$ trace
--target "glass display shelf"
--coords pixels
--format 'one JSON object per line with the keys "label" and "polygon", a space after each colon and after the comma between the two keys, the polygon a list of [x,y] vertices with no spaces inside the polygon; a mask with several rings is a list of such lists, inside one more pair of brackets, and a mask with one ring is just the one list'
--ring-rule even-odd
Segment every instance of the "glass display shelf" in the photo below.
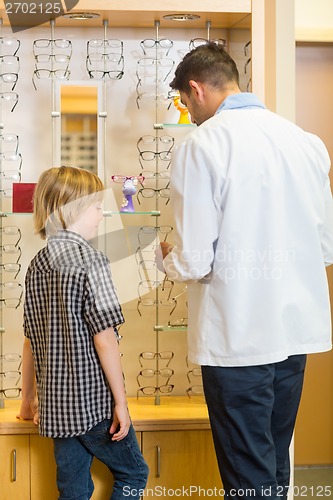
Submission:
{"label": "glass display shelf", "polygon": [[23,215],[24,216],[28,216],[28,215],[32,216],[34,214],[31,212],[24,213],[22,212],[0,212],[0,217],[15,216],[19,216]]}
{"label": "glass display shelf", "polygon": [[143,215],[160,216],[161,214],[162,213],[158,210],[154,210],[150,211],[136,211],[132,212],[114,211],[103,211],[103,216],[105,217],[109,217],[113,215]]}
{"label": "glass display shelf", "polygon": [[157,326],[154,326],[154,331],[165,331],[163,332],[172,331],[185,331],[187,330],[187,326],[183,326],[179,325],[180,326],[159,325],[155,325]]}
{"label": "glass display shelf", "polygon": [[189,124],[168,123],[155,123],[154,125],[154,129],[157,130],[161,130],[165,128],[191,128],[196,127],[196,125],[191,123]]}
{"label": "glass display shelf", "polygon": [[[154,210],[152,211],[137,211],[133,212],[111,211],[104,211],[103,214],[104,217],[110,217],[114,215],[145,215],[158,216],[161,214],[160,211]],[[15,216],[24,216],[33,215],[32,211],[28,213],[18,212],[0,212],[0,217]]]}

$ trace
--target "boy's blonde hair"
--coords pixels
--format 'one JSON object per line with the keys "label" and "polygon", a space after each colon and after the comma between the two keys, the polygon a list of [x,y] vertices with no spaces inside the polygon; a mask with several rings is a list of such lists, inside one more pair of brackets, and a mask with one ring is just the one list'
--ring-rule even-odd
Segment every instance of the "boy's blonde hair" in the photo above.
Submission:
{"label": "boy's blonde hair", "polygon": [[60,230],[67,229],[81,215],[82,211],[96,201],[101,201],[103,197],[104,185],[100,178],[90,171],[74,167],[61,166],[48,169],[41,174],[35,189],[33,198],[35,231],[42,239],[55,234]]}

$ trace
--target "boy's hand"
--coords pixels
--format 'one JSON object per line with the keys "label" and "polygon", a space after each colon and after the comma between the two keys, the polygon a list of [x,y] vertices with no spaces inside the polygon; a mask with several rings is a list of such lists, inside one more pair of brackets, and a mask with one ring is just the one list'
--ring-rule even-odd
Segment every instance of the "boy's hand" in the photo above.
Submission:
{"label": "boy's hand", "polygon": [[38,425],[39,421],[38,410],[38,403],[37,398],[35,398],[31,401],[25,400],[23,399],[21,403],[20,411],[16,418],[23,420],[33,420],[34,425]]}
{"label": "boy's hand", "polygon": [[113,420],[109,431],[112,436],[112,441],[119,441],[127,436],[131,423],[127,405],[115,405],[114,409]]}

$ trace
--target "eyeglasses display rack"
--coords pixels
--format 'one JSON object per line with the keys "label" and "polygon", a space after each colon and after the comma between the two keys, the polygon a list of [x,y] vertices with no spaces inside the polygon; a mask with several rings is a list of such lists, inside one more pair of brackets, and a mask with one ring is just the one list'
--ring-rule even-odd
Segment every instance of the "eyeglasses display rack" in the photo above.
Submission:
{"label": "eyeglasses display rack", "polygon": [[[161,310],[168,310],[170,317],[177,306],[177,293],[175,293],[175,283],[158,271],[154,258],[154,250],[162,240],[166,240],[173,228],[160,222],[164,206],[168,205],[170,197],[169,188],[171,155],[175,140],[172,136],[154,127],[154,134],[142,135],[137,142],[137,146],[141,171],[140,175],[145,179],[143,184],[137,192],[137,201],[139,205],[149,203],[154,206],[156,223],[140,227],[138,233],[138,248],[136,253],[140,278],[138,289],[137,310],[140,318],[154,310],[154,348],[150,351],[146,350],[139,354],[139,371],[137,377],[138,388],[137,397],[149,396],[154,398],[155,405],[159,405],[161,401],[161,396],[170,395],[174,388],[172,378],[175,372],[171,365],[175,354],[172,350],[164,350],[161,346],[160,336],[164,328],[161,324],[162,320]],[[136,63],[136,102],[139,112],[148,103],[154,102],[155,124],[158,120],[160,106],[165,106],[171,103],[168,88],[168,83],[176,62],[170,56],[173,46],[173,41],[159,36],[159,21],[155,21],[155,37],[151,39],[145,39],[140,42],[142,56]]]}
{"label": "eyeglasses display rack", "polygon": [[17,398],[20,394],[21,390],[18,385],[20,381],[20,364],[21,356],[16,353],[7,353],[4,349],[4,337],[5,333],[3,307],[14,309],[20,306],[23,293],[23,287],[16,279],[21,267],[20,263],[21,251],[19,244],[21,237],[21,230],[16,226],[3,223],[9,210],[13,191],[12,184],[21,180],[21,174],[22,158],[19,152],[19,138],[17,134],[5,132],[4,117],[4,110],[9,103],[9,110],[13,113],[19,97],[14,91],[18,80],[20,65],[19,57],[17,54],[20,47],[20,41],[14,38],[2,36],[2,19],[0,19],[0,93],[1,97],[0,108],[0,226],[0,249],[1,253],[0,274],[0,286],[1,292],[0,303],[0,408],[4,408],[6,398]]}

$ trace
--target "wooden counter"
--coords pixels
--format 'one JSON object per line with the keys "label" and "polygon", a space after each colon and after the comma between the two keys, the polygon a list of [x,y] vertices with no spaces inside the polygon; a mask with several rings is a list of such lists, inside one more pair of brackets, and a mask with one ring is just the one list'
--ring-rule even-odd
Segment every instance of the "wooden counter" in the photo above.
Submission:
{"label": "wooden counter", "polygon": [[[207,408],[203,396],[198,396],[190,398],[186,397],[171,397],[167,396],[160,399],[160,405],[154,405],[154,398],[144,397],[138,399],[132,398],[128,398],[129,409],[133,424],[136,431],[182,430],[205,429],[210,429]],[[38,434],[38,428],[30,421],[17,420],[16,416],[19,412],[20,404],[20,400],[5,400],[6,407],[0,410],[0,434]]]}

